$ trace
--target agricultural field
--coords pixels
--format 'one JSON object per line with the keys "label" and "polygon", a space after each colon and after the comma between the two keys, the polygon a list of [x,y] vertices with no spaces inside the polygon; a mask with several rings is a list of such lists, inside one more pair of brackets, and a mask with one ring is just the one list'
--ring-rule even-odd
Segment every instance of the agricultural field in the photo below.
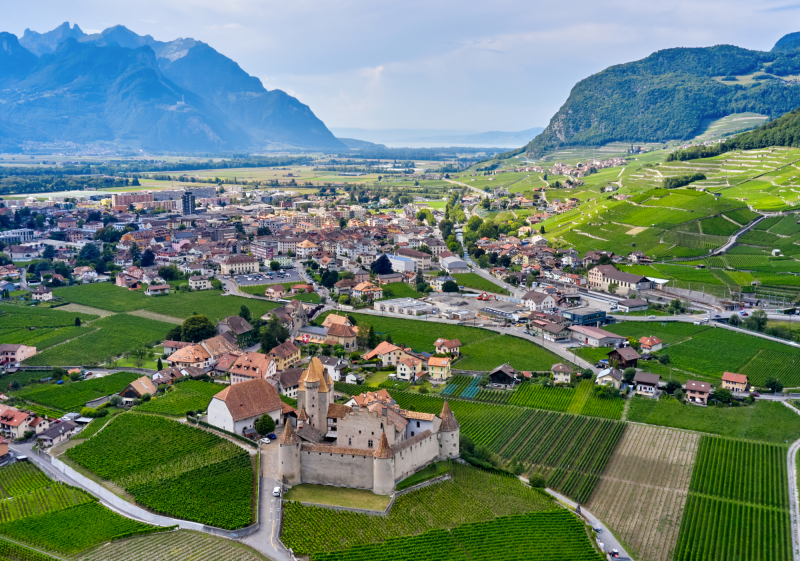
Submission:
{"label": "agricultural field", "polygon": [[[509,404],[541,409],[587,415],[587,405],[597,416],[617,420],[621,418],[625,402],[621,399],[603,399],[595,397],[592,392],[593,384],[590,380],[582,380],[577,388],[551,387],[546,387],[525,382],[512,392],[501,392],[510,394]],[[476,399],[482,400],[479,394]]]}
{"label": "agricultural field", "polygon": [[73,557],[73,561],[182,561],[191,559],[193,561],[269,561],[265,557],[248,547],[235,541],[198,532],[181,530],[173,532],[167,532],[131,538],[121,542],[115,542],[88,550]]}
{"label": "agricultural field", "polygon": [[134,535],[162,531],[163,529],[126,518],[104,507],[97,502],[92,501],[87,503],[56,511],[27,517],[10,522],[0,524],[0,535],[39,548],[63,554],[75,554],[98,543],[120,539]]}
{"label": "agricultural field", "polygon": [[[596,483],[625,428],[625,424],[615,421],[505,405],[498,405],[455,399],[448,402],[461,427],[461,433],[471,438],[477,446],[486,446],[489,451],[498,454],[507,461],[515,460],[525,465],[530,472],[541,471],[548,479],[548,486],[583,502],[590,496]],[[443,399],[398,391],[390,393],[400,407],[436,414],[441,413]]]}
{"label": "agricultural field", "polygon": [[558,510],[557,504],[545,493],[528,487],[512,476],[493,474],[454,462],[451,468],[452,480],[442,482],[399,496],[387,517],[376,517],[358,513],[306,506],[293,502],[286,503],[284,515],[282,541],[300,555],[304,555],[382,542],[388,539],[421,534],[432,529],[452,528],[464,524],[490,521],[498,517],[531,512]]}
{"label": "agricultural field", "polygon": [[206,315],[212,322],[238,313],[242,305],[246,305],[251,311],[253,315],[259,317],[268,311],[281,305],[277,303],[234,296],[223,296],[220,291],[212,290],[187,293],[173,292],[168,295],[154,297],[146,296],[144,291],[130,291],[110,283],[93,284],[59,288],[54,290],[54,295],[67,301],[86,306],[119,313],[140,310],[145,310],[178,318],[186,318],[196,313]]}
{"label": "agricultural field", "polygon": [[630,403],[627,417],[629,421],[703,432],[733,438],[737,438],[772,443],[782,443],[796,440],[800,430],[800,416],[778,402],[756,401],[753,405],[738,407],[726,407],[722,406],[700,407],[680,403],[675,399],[663,397],[657,401],[652,399],[635,396]]}
{"label": "agricultural field", "polygon": [[99,364],[133,349],[162,341],[174,325],[128,314],[117,314],[93,322],[91,326],[96,328],[90,333],[67,343],[46,350],[25,361],[26,366],[53,365],[62,365],[73,366]]}
{"label": "agricultural field", "polygon": [[28,306],[0,305],[0,338],[4,343],[13,344],[22,344],[36,347],[41,350],[62,342],[91,332],[94,328],[85,326],[75,327],[76,317],[82,324],[98,319],[95,315],[61,311],[56,309],[38,308]]}
{"label": "agricultural field", "polygon": [[[371,325],[380,338],[390,334],[395,345],[403,344],[419,352],[432,352],[434,343],[438,338],[457,339],[462,343],[461,351],[462,359],[457,362],[455,368],[468,370],[489,371],[506,362],[518,370],[539,371],[549,371],[553,364],[564,361],[560,357],[541,347],[527,340],[478,328],[464,326],[351,313],[359,325]],[[317,318],[318,324],[323,322],[327,313]],[[503,357],[498,357],[497,348],[503,349]]]}
{"label": "agricultural field", "polygon": [[491,281],[475,273],[465,273],[453,275],[459,286],[463,286],[466,288],[470,288],[475,290],[491,292],[504,295],[508,295],[508,291]]}
{"label": "agricultural field", "polygon": [[659,321],[649,322],[622,322],[605,327],[608,331],[625,336],[641,337],[653,335],[670,344],[657,354],[668,354],[672,364],[678,369],[716,379],[720,378],[725,371],[747,374],[752,385],[761,386],[771,377],[778,377],[786,387],[800,387],[800,350],[788,345],[709,325],[698,326],[681,322],[667,322],[663,327]]}
{"label": "agricultural field", "polygon": [[313,554],[310,561],[370,561],[377,559],[388,561],[416,561],[423,558],[429,561],[494,561],[523,559],[527,561],[542,561],[556,559],[575,561],[600,561],[604,558],[595,548],[587,536],[583,523],[574,515],[565,510],[549,512],[538,512],[500,518],[489,522],[462,525],[450,530],[432,530],[417,536],[387,539],[384,543],[354,547],[340,551]]}
{"label": "agricultural field", "polygon": [[[68,450],[65,455],[69,460],[124,489],[140,504],[157,512],[226,529],[233,529],[249,525],[252,517],[251,509],[254,489],[253,470],[248,452],[228,441],[206,431],[157,416],[131,413],[116,416],[100,433]],[[108,454],[108,450],[114,450],[115,454]]]}
{"label": "agricultural field", "polygon": [[[124,518],[101,506],[96,498],[81,490],[50,479],[34,465],[29,463],[17,463],[0,469],[0,535],[45,550],[67,554],[75,553],[102,541],[117,539],[139,533],[158,532],[158,528]],[[0,538],[0,559],[27,561],[46,559],[24,549],[11,547],[9,543]]]}
{"label": "agricultural field", "polygon": [[[793,558],[790,520],[786,455],[788,446],[758,443],[703,436],[700,444],[674,558],[679,561],[702,558],[715,561],[737,558],[759,561],[787,561]],[[754,536],[763,536],[765,539],[749,539]]]}
{"label": "agricultural field", "polygon": [[0,375],[0,390],[8,390],[13,382],[17,382],[22,387],[34,384],[43,383],[40,381],[52,377],[52,371],[46,370],[37,371],[31,370],[18,370],[17,372]]}
{"label": "agricultural field", "polygon": [[672,553],[677,542],[684,507],[688,493],[700,436],[692,433],[655,427],[632,425],[626,430],[586,507],[609,527],[615,535],[626,544],[626,550],[635,558],[644,561],[672,561]]}
{"label": "agricultural field", "polygon": [[0,538],[0,560],[7,561],[57,561],[55,558],[24,547]]}
{"label": "agricultural field", "polygon": [[412,286],[402,282],[398,282],[394,283],[389,283],[382,286],[384,299],[401,298],[420,298],[424,296],[415,290]]}
{"label": "agricultural field", "polygon": [[213,396],[223,390],[224,386],[210,382],[188,380],[172,386],[165,394],[157,396],[149,401],[138,406],[137,412],[155,413],[169,416],[184,417],[188,411],[206,410]]}
{"label": "agricultural field", "polygon": [[120,372],[103,377],[74,382],[66,382],[61,385],[52,384],[28,386],[17,391],[14,395],[25,400],[63,411],[79,411],[87,402],[116,393],[120,392],[133,381],[141,377],[141,374],[125,372]]}

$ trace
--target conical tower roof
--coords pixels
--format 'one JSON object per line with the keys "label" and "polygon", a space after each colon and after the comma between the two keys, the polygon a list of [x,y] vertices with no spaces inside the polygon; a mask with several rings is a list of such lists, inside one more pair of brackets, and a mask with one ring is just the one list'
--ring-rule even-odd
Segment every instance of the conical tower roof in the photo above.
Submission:
{"label": "conical tower roof", "polygon": [[374,458],[379,459],[389,459],[393,457],[394,453],[390,446],[389,446],[385,431],[381,434],[381,439],[378,447],[374,454]]}
{"label": "conical tower roof", "polygon": [[307,369],[305,371],[302,376],[301,381],[305,383],[319,383],[320,385],[319,391],[324,392],[329,391],[326,382],[325,369],[321,361],[315,356],[310,362]]}
{"label": "conical tower roof", "polygon": [[296,433],[292,424],[291,421],[287,421],[284,431],[279,440],[279,444],[290,445],[296,444],[299,442],[299,438]]}
{"label": "conical tower roof", "polygon": [[440,431],[445,432],[450,432],[458,430],[460,426],[450,408],[449,404],[446,399],[440,416],[442,422],[440,426]]}
{"label": "conical tower roof", "polygon": [[298,420],[301,421],[309,421],[309,418],[305,410],[305,408],[302,408],[298,416]]}

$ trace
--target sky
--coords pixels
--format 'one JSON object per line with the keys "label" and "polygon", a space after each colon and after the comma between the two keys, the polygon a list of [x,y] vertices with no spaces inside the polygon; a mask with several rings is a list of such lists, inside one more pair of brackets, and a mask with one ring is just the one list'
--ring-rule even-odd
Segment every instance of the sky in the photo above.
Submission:
{"label": "sky", "polygon": [[609,66],[642,58],[659,49],[729,44],[768,51],[782,35],[800,30],[800,3],[783,0],[673,0],[669,2],[642,2],[638,0],[566,0],[545,2],[538,0],[409,0],[388,2],[384,0],[138,0],[132,3],[103,0],[36,0],[6,3],[1,30],[21,36],[26,28],[45,33],[66,21],[77,23],[87,34],[118,24],[163,41],[185,36],[204,41],[260,79],[268,89],[282,89],[307,104],[330,127],[378,129],[441,129],[475,131],[516,131],[547,125],[576,82]]}

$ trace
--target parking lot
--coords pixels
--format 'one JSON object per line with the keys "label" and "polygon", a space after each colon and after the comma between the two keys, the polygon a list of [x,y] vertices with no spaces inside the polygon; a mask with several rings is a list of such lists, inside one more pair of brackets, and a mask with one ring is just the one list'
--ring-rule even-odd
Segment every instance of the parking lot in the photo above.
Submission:
{"label": "parking lot", "polygon": [[299,284],[305,282],[299,275],[296,269],[288,269],[270,273],[264,272],[245,275],[238,275],[233,277],[239,286],[260,285],[278,283],[294,283]]}

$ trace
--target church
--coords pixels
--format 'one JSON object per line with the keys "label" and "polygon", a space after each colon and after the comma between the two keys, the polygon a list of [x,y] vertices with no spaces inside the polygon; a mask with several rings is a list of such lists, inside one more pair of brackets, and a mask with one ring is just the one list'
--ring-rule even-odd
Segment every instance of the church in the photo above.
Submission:
{"label": "church", "polygon": [[394,404],[379,400],[368,404],[348,406],[335,403],[333,381],[318,358],[313,358],[301,376],[297,393],[297,429],[289,422],[279,440],[279,476],[281,481],[289,485],[304,483],[370,489],[377,494],[387,495],[393,492],[397,483],[433,462],[458,457],[460,427],[446,400],[440,415],[405,410]]}

